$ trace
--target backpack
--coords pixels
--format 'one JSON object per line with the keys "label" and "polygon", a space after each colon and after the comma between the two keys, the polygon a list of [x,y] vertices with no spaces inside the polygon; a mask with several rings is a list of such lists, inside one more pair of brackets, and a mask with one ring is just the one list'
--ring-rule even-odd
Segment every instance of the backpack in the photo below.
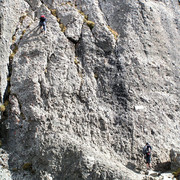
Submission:
{"label": "backpack", "polygon": [[46,18],[44,17],[40,17],[40,22],[45,22],[46,20]]}
{"label": "backpack", "polygon": [[150,145],[146,145],[143,149],[143,154],[146,155],[150,155],[151,153],[149,150],[149,148],[152,149]]}
{"label": "backpack", "polygon": [[147,151],[147,147],[146,145],[143,149],[143,154],[145,155]]}

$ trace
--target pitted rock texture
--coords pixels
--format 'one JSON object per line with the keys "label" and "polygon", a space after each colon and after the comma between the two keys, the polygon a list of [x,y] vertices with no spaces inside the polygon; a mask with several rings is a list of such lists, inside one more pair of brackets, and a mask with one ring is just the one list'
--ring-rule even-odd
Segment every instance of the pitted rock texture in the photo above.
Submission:
{"label": "pitted rock texture", "polygon": [[180,169],[180,153],[177,149],[177,151],[173,149],[172,148],[170,152],[171,164],[171,168],[173,171],[177,171],[178,169],[179,167]]}
{"label": "pitted rock texture", "polygon": [[[1,51],[1,95],[1,102],[10,101],[6,107],[6,111],[2,113],[1,128],[5,134],[1,130],[1,135],[6,141],[8,150],[10,154],[9,161],[9,167],[12,172],[12,179],[35,180],[40,179],[69,180],[128,179],[143,179],[143,175],[135,173],[135,169],[141,169],[145,166],[142,154],[142,148],[147,141],[153,146],[152,162],[154,167],[161,166],[170,160],[169,155],[170,149],[178,147],[180,143],[179,100],[179,84],[180,28],[180,7],[177,1],[168,0],[164,1],[146,0],[131,1],[107,0],[74,0],[70,1],[54,0],[15,0],[13,1],[1,1],[1,28]],[[40,31],[38,25],[41,13],[47,17],[47,31],[44,36]],[[88,21],[95,23],[94,27],[89,26]],[[9,8],[15,18],[12,20]],[[6,81],[9,75],[10,83]]]}
{"label": "pitted rock texture", "polygon": [[3,97],[6,89],[7,83],[8,70],[9,56],[11,50],[10,47],[12,43],[12,37],[15,31],[19,24],[18,23],[21,16],[24,13],[28,10],[29,5],[23,0],[19,0],[15,1],[7,0],[5,1],[1,0],[0,3],[0,54],[1,58],[0,67],[0,84],[1,92],[0,90],[1,100],[1,104],[3,101]]}
{"label": "pitted rock texture", "polygon": [[9,168],[8,165],[8,153],[1,148],[0,149],[0,179],[5,180],[10,180],[12,179],[11,174],[11,172],[7,169]]}

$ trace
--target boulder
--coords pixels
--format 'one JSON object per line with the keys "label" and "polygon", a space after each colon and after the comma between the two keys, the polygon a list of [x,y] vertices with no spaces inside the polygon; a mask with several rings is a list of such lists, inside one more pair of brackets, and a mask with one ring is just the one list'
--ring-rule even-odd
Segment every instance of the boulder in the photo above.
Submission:
{"label": "boulder", "polygon": [[180,150],[177,150],[171,149],[170,153],[171,163],[171,170],[175,171],[179,169],[180,167]]}

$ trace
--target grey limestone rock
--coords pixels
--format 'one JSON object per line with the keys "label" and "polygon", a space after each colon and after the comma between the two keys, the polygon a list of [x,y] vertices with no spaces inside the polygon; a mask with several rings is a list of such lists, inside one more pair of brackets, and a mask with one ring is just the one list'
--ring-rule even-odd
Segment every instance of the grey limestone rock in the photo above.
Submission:
{"label": "grey limestone rock", "polygon": [[[169,153],[172,148],[177,148],[180,143],[179,84],[180,29],[179,12],[180,8],[178,2],[170,0],[163,1],[147,0],[130,1],[126,0],[121,1],[117,0],[32,0],[18,0],[10,1],[1,1],[0,20],[1,34],[0,45],[1,57],[0,62],[1,78],[1,103],[6,104],[6,110],[1,113],[1,136],[9,153],[9,168],[12,172],[12,180],[35,180],[40,179],[67,180],[139,180],[147,177],[142,174],[136,173],[137,168],[141,169],[145,166],[142,153],[142,148],[145,142],[149,142],[153,146],[152,157],[152,163],[153,167],[161,166],[170,160]],[[41,13],[47,17],[47,31],[45,35],[41,33],[38,24]]]}
{"label": "grey limestone rock", "polygon": [[170,153],[171,163],[171,170],[175,171],[179,170],[177,169],[180,168],[180,152],[177,150],[171,149]]}

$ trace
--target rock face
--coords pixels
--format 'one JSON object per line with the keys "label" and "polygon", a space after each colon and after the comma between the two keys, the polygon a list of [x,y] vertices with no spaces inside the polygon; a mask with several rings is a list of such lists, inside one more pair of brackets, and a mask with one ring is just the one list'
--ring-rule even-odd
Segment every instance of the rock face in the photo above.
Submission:
{"label": "rock face", "polygon": [[177,171],[178,169],[179,167],[180,169],[180,151],[176,151],[172,149],[171,149],[170,153],[171,163],[171,168],[173,171]]}
{"label": "rock face", "polygon": [[[13,0],[2,1],[0,3],[0,35],[1,59],[0,74],[1,101],[7,109],[2,113],[1,124],[1,136],[6,143],[6,148],[10,154],[9,167],[13,172],[12,179],[34,180],[41,179],[96,180],[143,179],[143,175],[131,171],[143,167],[142,148],[147,141],[153,146],[153,166],[158,166],[170,160],[169,155],[170,149],[177,148],[180,143],[179,100],[179,92],[178,85],[179,81],[180,33],[180,7],[177,0],[140,0],[136,1],[102,0]],[[47,17],[47,32],[44,36],[38,28],[39,18],[42,13]]]}
{"label": "rock face", "polygon": [[10,180],[12,179],[10,171],[7,169],[9,168],[8,165],[8,153],[1,148],[0,149],[0,179],[5,180]]}

